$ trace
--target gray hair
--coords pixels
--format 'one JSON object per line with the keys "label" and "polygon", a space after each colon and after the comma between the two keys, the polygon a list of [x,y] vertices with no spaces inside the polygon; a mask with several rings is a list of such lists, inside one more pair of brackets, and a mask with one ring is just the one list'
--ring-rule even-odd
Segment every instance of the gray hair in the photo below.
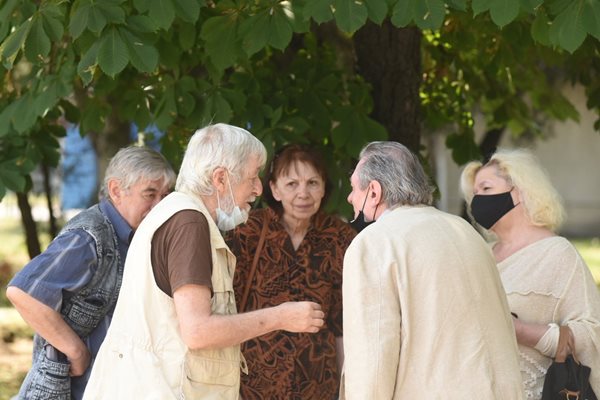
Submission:
{"label": "gray hair", "polygon": [[372,180],[378,181],[382,188],[382,201],[390,208],[399,205],[417,205],[422,204],[431,205],[433,201],[433,195],[434,189],[416,155],[403,145],[397,142],[387,141],[381,141],[368,143],[360,152],[360,159],[362,163],[357,171],[358,181],[361,190],[365,190]]}
{"label": "gray hair", "polygon": [[257,157],[263,167],[267,157],[266,149],[262,143],[247,130],[227,124],[220,123],[205,127],[196,131],[189,141],[181,166],[175,187],[177,191],[197,196],[203,195],[208,196],[213,194],[214,190],[212,179],[212,174],[217,167],[224,167],[231,175],[232,181],[237,182],[241,180],[243,171],[250,157]]}
{"label": "gray hair", "polygon": [[168,162],[160,153],[147,147],[134,146],[130,146],[121,149],[112,157],[106,170],[101,192],[101,196],[108,197],[108,181],[115,179],[120,182],[122,189],[127,189],[141,180],[157,180],[163,178],[167,187],[173,187],[176,176],[172,168]]}

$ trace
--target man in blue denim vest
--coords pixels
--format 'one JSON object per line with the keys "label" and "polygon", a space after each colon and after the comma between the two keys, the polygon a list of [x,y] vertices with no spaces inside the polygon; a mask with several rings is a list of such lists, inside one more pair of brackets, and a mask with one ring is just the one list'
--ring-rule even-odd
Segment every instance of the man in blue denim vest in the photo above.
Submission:
{"label": "man in blue denim vest", "polygon": [[106,171],[101,202],[82,212],[69,221],[44,252],[32,260],[12,279],[6,292],[7,296],[25,320],[35,331],[32,367],[19,391],[19,399],[82,399],[93,361],[107,332],[121,285],[125,257],[134,232],[148,212],[167,194],[174,183],[175,174],[163,156],[148,148],[131,146],[120,150],[111,160]]}

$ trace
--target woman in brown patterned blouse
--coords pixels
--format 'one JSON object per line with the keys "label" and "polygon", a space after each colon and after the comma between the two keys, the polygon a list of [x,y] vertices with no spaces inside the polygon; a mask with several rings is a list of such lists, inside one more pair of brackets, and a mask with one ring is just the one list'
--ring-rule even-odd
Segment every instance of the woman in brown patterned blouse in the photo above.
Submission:
{"label": "woman in brown patterned blouse", "polygon": [[[288,301],[309,300],[319,303],[325,313],[325,325],[317,334],[293,333],[278,331],[242,343],[242,350],[248,364],[249,375],[242,374],[241,395],[244,400],[262,399],[266,400],[337,399],[340,369],[343,362],[342,329],[342,298],[341,291],[343,255],[356,233],[351,227],[337,218],[327,215],[320,210],[328,191],[326,167],[322,159],[312,148],[296,145],[287,145],[275,156],[267,171],[264,196],[270,208],[252,211],[246,224],[236,228],[228,241],[237,259],[234,287],[240,312],[264,308]],[[253,277],[250,272],[256,251],[260,253]],[[264,245],[257,249],[264,223],[266,231]],[[251,283],[245,305],[240,304],[250,278]]]}

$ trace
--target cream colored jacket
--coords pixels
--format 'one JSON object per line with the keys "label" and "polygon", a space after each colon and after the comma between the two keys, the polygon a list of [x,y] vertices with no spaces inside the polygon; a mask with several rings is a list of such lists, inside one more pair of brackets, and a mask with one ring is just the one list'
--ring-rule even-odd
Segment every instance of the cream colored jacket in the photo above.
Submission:
{"label": "cream colored jacket", "polygon": [[155,231],[168,219],[178,211],[186,209],[197,210],[205,215],[209,225],[213,264],[212,279],[213,291],[212,312],[220,314],[236,314],[236,309],[232,281],[235,265],[235,258],[229,250],[215,224],[201,201],[181,193],[171,194],[152,209],[137,230],[128,252],[121,291],[107,336],[95,361],[91,376],[84,395],[84,399],[128,399],[239,399],[239,391],[241,355],[239,346],[212,350],[190,351],[182,340],[173,299],[160,290],[155,282],[150,259],[151,241]]}
{"label": "cream colored jacket", "polygon": [[439,211],[432,207],[398,207],[385,214],[356,237],[346,252],[343,271],[344,343],[345,362],[341,398],[351,400],[424,399],[463,399],[516,400],[524,398],[518,362],[517,345],[507,301],[491,251],[479,234],[463,219]]}

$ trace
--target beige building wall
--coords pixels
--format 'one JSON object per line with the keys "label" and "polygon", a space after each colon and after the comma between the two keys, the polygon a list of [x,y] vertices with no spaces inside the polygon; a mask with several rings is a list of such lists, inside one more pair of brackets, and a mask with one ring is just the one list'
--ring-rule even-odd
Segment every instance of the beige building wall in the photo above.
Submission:
{"label": "beige building wall", "polygon": [[[570,236],[600,237],[600,132],[594,131],[593,125],[599,115],[587,109],[584,88],[568,86],[563,92],[577,108],[580,114],[580,122],[549,123],[546,129],[547,139],[526,143],[515,143],[508,132],[503,136],[501,147],[515,147],[524,146],[530,148],[548,172],[553,183],[563,197],[567,219],[560,233]],[[436,178],[441,194],[437,207],[454,214],[460,214],[462,205],[459,187],[460,168],[454,164],[449,150],[444,147],[445,135],[433,135],[428,139],[433,150]],[[477,121],[476,126],[484,130],[483,121]]]}

